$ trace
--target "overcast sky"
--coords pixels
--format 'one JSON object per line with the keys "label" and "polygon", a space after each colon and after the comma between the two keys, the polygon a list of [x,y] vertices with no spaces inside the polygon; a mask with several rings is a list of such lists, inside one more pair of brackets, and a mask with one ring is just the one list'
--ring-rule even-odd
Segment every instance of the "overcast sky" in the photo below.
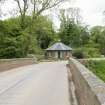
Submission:
{"label": "overcast sky", "polygon": [[104,19],[103,12],[105,9],[105,0],[71,0],[73,1],[68,4],[67,3],[62,6],[64,8],[72,7],[76,7],[80,8],[81,12],[81,15],[83,19],[83,23],[84,23],[92,27],[92,26],[99,25],[105,25],[105,20]]}
{"label": "overcast sky", "polygon": [[84,22],[85,22],[90,25],[94,26],[95,25],[104,25],[104,23],[103,18],[104,20],[103,12],[105,9],[105,0],[76,0],[74,4],[74,5],[79,7],[81,9],[81,13],[83,17]]}
{"label": "overcast sky", "polygon": [[[104,25],[105,23],[103,20],[104,19],[103,14],[104,9],[105,11],[105,0],[72,0],[72,2],[66,3],[61,6],[61,7],[65,8],[74,7],[79,7],[81,10],[81,15],[83,18],[83,22],[88,25],[92,26],[99,25]],[[9,1],[9,2],[11,1],[11,3],[8,4],[8,3],[3,6],[3,11],[5,11],[5,13],[9,10],[11,10],[12,9],[14,5],[12,1],[14,0],[10,0]],[[56,26],[59,27],[59,22],[57,18],[56,14],[53,13],[54,17],[54,21]]]}

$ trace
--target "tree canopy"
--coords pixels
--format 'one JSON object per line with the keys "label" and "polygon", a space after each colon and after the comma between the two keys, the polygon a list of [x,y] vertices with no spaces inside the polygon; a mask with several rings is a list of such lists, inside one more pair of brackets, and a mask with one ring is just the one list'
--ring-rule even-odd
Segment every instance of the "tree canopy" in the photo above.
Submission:
{"label": "tree canopy", "polygon": [[[27,56],[27,54],[31,53],[35,54],[33,53],[39,53],[40,50],[43,49],[47,48],[52,40],[53,40],[54,34],[54,30],[52,26],[52,22],[46,17],[41,16],[38,18],[33,26],[31,36],[30,33],[30,27],[28,27],[28,23],[31,21],[29,16],[27,16],[27,21],[25,22],[27,22],[24,29],[22,29],[20,24],[19,23],[20,17],[14,18],[9,19],[4,21],[0,21],[0,58],[6,58],[23,57]],[[30,39],[31,37],[31,41],[30,43]]]}
{"label": "tree canopy", "polygon": [[[14,0],[18,5],[20,15],[15,17],[10,18],[5,20],[0,20],[0,58],[16,58],[27,57],[29,53],[30,54],[34,54],[35,55],[40,54],[44,54],[44,50],[49,47],[52,43],[54,43],[59,40],[65,44],[73,48],[73,54],[80,57],[94,57],[98,56],[105,55],[105,46],[104,48],[105,42],[105,27],[103,26],[95,26],[91,28],[88,28],[88,26],[82,24],[82,17],[80,16],[80,12],[79,8],[70,8],[66,10],[62,9],[59,14],[60,26],[59,31],[56,32],[54,27],[53,22],[48,16],[43,16],[41,13],[46,10],[50,8],[52,8],[62,2],[64,1],[62,0]],[[31,16],[27,14],[28,10],[30,6],[29,4],[33,5],[32,12]],[[21,5],[21,2],[23,2],[23,5]]]}

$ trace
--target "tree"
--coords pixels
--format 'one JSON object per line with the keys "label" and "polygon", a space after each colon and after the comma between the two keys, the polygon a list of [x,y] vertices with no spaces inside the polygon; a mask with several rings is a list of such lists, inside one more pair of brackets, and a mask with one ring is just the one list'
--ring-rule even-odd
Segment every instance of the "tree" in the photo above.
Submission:
{"label": "tree", "polygon": [[[31,8],[32,13],[32,15],[30,19],[31,19],[30,23],[28,24],[27,35],[29,35],[29,39],[27,47],[27,51],[29,51],[32,47],[30,46],[33,39],[33,35],[35,39],[36,38],[40,39],[39,37],[35,37],[34,34],[35,34],[34,31],[33,31],[37,20],[43,11],[44,12],[46,10],[47,10],[56,6],[65,0],[14,0],[18,5],[19,10],[21,19],[21,21],[20,21],[22,29],[24,30],[26,26],[26,24],[27,18],[26,20],[27,14],[29,9]],[[46,48],[47,46],[50,42],[51,38],[46,35],[46,33],[45,29],[42,29],[41,31],[43,30],[43,33],[41,33],[39,30],[39,33],[43,34],[44,34],[43,39],[42,37],[42,35],[40,35],[41,37],[43,40],[43,43],[41,44],[42,48]],[[46,42],[48,41],[48,42],[45,46],[45,42]],[[30,7],[34,7],[32,8]],[[45,39],[46,41],[44,41]],[[44,38],[45,37],[47,38]]]}
{"label": "tree", "polygon": [[61,27],[64,27],[62,28],[61,28],[60,33],[60,37],[62,42],[68,45],[72,45],[70,46],[75,47],[80,46],[80,41],[81,43],[80,36],[80,30],[78,26],[72,21],[68,20],[65,24],[67,25]]}
{"label": "tree", "polygon": [[35,33],[34,37],[36,34],[36,37],[38,44],[40,48],[45,49],[48,47],[52,40],[53,42],[55,35],[55,34],[52,21],[47,17],[45,16],[39,16],[36,20],[36,21],[33,27],[33,32],[35,32]]}
{"label": "tree", "polygon": [[101,54],[105,55],[105,27],[101,26],[94,26],[96,27],[92,27],[90,33],[91,31],[91,40],[94,44],[93,48],[94,47],[95,47],[99,49],[101,53]]}
{"label": "tree", "polygon": [[70,12],[68,15],[68,11],[66,12],[65,10],[61,10],[60,15],[60,17],[59,15],[61,23],[60,28],[60,32],[59,34],[62,42],[68,45],[71,45],[73,47],[77,47],[83,45],[81,44],[86,44],[88,42],[89,38],[89,33],[87,29],[87,27],[82,26],[80,23],[79,19],[78,14],[76,15],[77,12],[73,14],[75,15],[71,16],[72,15],[72,12],[76,9],[71,9],[72,11],[71,10],[71,14],[70,16]]}
{"label": "tree", "polygon": [[95,26],[93,27],[92,27],[90,31],[91,35],[91,40],[92,40],[96,43],[98,43],[99,38],[101,35],[104,29],[104,27],[100,26]]}
{"label": "tree", "polygon": [[38,16],[39,15],[44,11],[48,9],[52,8],[58,5],[59,4],[65,0],[31,0],[31,2],[34,6],[34,7],[33,11],[34,15]]}
{"label": "tree", "polygon": [[1,7],[5,1],[6,0],[0,0],[0,18],[2,16],[2,12]]}
{"label": "tree", "polygon": [[68,10],[67,8],[67,13],[69,17],[70,19],[71,17],[71,20],[75,22],[77,24],[81,23],[82,19],[81,15],[80,14],[80,8],[69,8]]}
{"label": "tree", "polygon": [[105,55],[105,28],[101,33],[99,37],[98,36],[98,41],[99,47],[101,54]]}
{"label": "tree", "polygon": [[[21,16],[21,26],[24,28],[24,25],[25,25],[25,17],[28,9],[28,0],[22,0],[22,1],[21,0],[13,0],[17,2],[19,10]],[[23,6],[20,5],[23,4]],[[23,2],[22,2],[23,1]]]}
{"label": "tree", "polygon": [[[31,20],[31,16],[26,16],[26,21],[24,29],[22,28],[21,27],[20,22],[19,24],[20,17],[13,18],[7,19],[9,20],[0,21],[0,58],[10,58],[25,57],[29,54],[39,54],[43,51],[42,50],[47,48],[54,39],[55,35],[52,22],[49,18],[44,16],[40,16],[38,17],[33,25],[33,28],[31,30],[31,36],[30,33],[30,28],[28,24],[29,24]],[[31,42],[30,40],[31,37]]]}
{"label": "tree", "polygon": [[88,26],[79,26],[80,28],[80,34],[81,46],[84,46],[88,44],[90,39],[90,34],[89,33]]}
{"label": "tree", "polygon": [[[65,0],[15,0],[13,1],[17,2],[19,10],[21,16],[21,20],[22,28],[24,26],[25,22],[25,17],[27,13],[29,8],[30,8],[30,6],[34,8],[31,10],[33,15],[32,18],[32,23],[36,18],[38,16],[43,12],[48,9],[52,8],[56,6]],[[24,5],[21,5],[22,4]]]}
{"label": "tree", "polygon": [[22,50],[20,50],[20,46],[18,46],[18,41],[19,43],[18,39],[21,35],[21,26],[20,28],[17,19],[16,21],[12,19],[10,21],[10,19],[7,21],[1,21],[0,26],[1,31],[0,40],[1,38],[0,45],[0,58],[10,58],[19,57],[23,57]]}

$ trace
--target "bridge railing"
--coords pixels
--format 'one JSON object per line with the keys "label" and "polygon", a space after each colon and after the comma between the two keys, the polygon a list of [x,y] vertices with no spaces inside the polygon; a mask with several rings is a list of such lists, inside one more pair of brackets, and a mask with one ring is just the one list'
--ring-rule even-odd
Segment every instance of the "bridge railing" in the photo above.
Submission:
{"label": "bridge railing", "polygon": [[76,60],[72,58],[69,61],[69,65],[68,65],[70,69],[72,76],[73,81],[75,86],[75,91],[79,104],[80,105],[105,105],[105,83],[97,77],[89,70],[79,62]]}
{"label": "bridge railing", "polygon": [[10,69],[15,68],[22,66],[29,65],[36,63],[36,60],[33,58],[17,58],[15,59],[0,59],[0,72],[5,71]]}

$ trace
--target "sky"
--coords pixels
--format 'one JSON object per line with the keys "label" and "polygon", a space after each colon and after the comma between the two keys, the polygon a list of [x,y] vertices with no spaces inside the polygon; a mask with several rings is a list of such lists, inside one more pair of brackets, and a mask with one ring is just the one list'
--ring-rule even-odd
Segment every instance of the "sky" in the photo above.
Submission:
{"label": "sky", "polygon": [[[80,14],[81,15],[83,20],[82,21],[83,23],[90,26],[90,27],[98,25],[105,25],[105,21],[104,17],[105,17],[103,14],[103,12],[105,9],[105,0],[72,0],[71,2],[64,4],[60,7],[64,8],[75,7],[80,8],[81,11]],[[58,23],[60,22],[56,20],[58,19],[56,19],[54,20]],[[56,24],[58,25],[57,28],[58,26],[59,28],[59,24]]]}
{"label": "sky", "polygon": [[81,10],[81,14],[83,18],[83,21],[87,24],[92,26],[97,25],[104,25],[105,24],[104,19],[103,12],[105,9],[105,0],[74,0],[76,1],[72,4],[80,8]]}
{"label": "sky", "polygon": [[[62,4],[60,8],[63,8],[76,7],[80,8],[81,12],[81,15],[83,19],[83,23],[85,23],[87,25],[92,26],[90,27],[97,25],[104,25],[105,23],[104,19],[103,12],[105,9],[105,0],[70,0],[68,4],[68,2]],[[7,3],[2,7],[4,12],[6,13],[10,13],[8,12],[15,6],[17,5],[12,2],[14,0],[9,0],[9,2]],[[60,23],[58,19],[56,10],[53,10],[52,16],[53,14],[53,19],[55,26],[59,28]],[[9,14],[3,17],[4,19],[8,17],[10,17]]]}

